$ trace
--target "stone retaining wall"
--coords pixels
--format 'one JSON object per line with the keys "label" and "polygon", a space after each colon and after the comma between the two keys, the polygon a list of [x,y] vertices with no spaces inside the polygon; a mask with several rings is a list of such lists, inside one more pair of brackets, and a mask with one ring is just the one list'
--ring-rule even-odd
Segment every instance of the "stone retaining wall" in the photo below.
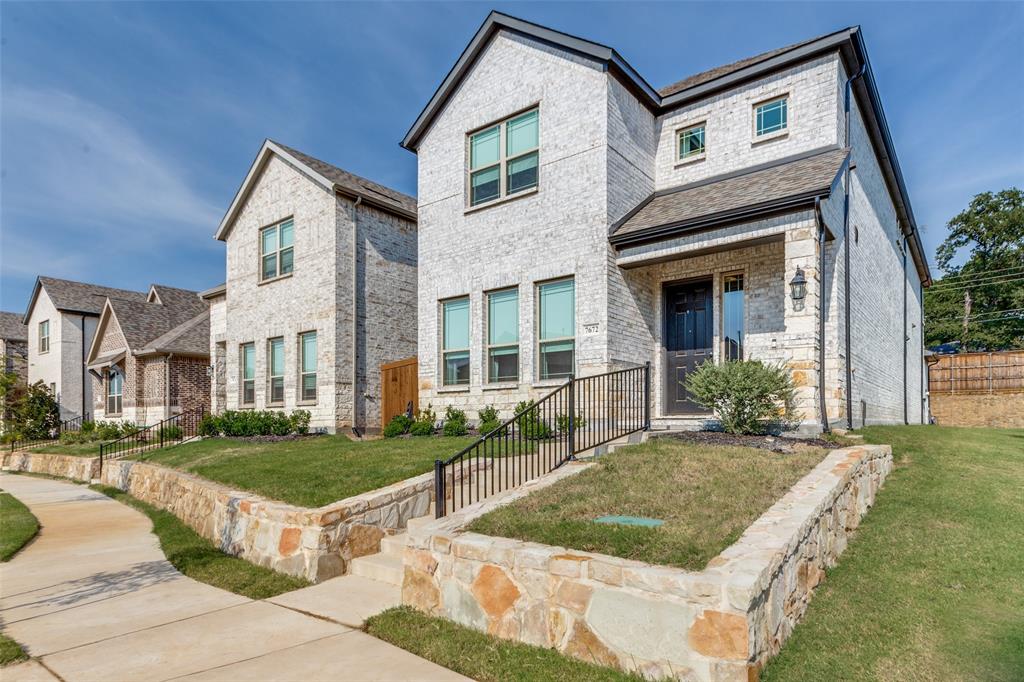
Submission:
{"label": "stone retaining wall", "polygon": [[[465,532],[468,521],[530,492],[525,489],[469,507],[442,520],[410,530],[404,570],[403,603],[495,635],[557,650],[577,658],[639,672],[649,677],[709,681],[754,680],[768,658],[777,652],[805,611],[811,593],[844,549],[893,464],[889,446],[863,446],[831,451],[822,462],[746,530],[739,540],[696,572],[538,544]],[[583,468],[569,466],[537,485],[548,485]]]}
{"label": "stone retaining wall", "polygon": [[43,474],[87,482],[98,476],[99,470],[99,458],[81,457],[70,455],[62,455],[41,453],[26,451],[19,451],[12,453],[4,453],[3,458],[3,469],[14,471]]}

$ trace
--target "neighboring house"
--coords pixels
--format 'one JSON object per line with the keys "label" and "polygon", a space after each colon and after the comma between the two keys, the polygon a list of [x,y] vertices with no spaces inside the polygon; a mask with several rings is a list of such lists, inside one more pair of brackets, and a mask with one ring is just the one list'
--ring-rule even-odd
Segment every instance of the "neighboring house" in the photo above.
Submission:
{"label": "neighboring house", "polygon": [[145,302],[145,293],[41,276],[36,281],[23,321],[28,326],[28,383],[42,381],[54,394],[60,406],[61,420],[67,420],[89,414],[93,392],[92,379],[85,366],[86,355],[91,345],[106,299]]}
{"label": "neighboring house", "polygon": [[[929,271],[859,28],[850,28],[705,72],[656,91],[614,49],[492,12],[401,142],[418,156],[420,403],[465,406],[472,417],[483,404],[494,404],[506,418],[519,400],[545,394],[572,374],[587,375],[649,362],[653,365],[653,418],[662,425],[697,426],[709,417],[687,394],[683,380],[701,361],[752,358],[785,363],[793,373],[805,433],[822,429],[822,405],[830,425],[925,421],[927,413],[922,357],[922,287],[930,283]],[[843,94],[853,75],[848,124]]]}
{"label": "neighboring house", "polygon": [[416,355],[416,208],[415,199],[269,140],[264,142],[214,236],[226,244],[226,284],[203,293],[211,306],[210,354],[215,364],[211,404],[214,409],[304,409],[312,412],[311,427],[333,432],[348,427],[359,433],[380,430],[380,364]]}
{"label": "neighboring house", "polygon": [[[27,373],[28,354],[27,343],[28,339],[27,328],[23,322],[21,314],[10,312],[0,312],[0,360],[4,363],[3,370],[4,374],[14,374],[17,378],[17,382],[23,384],[27,383],[28,371]],[[6,406],[4,397],[0,397],[0,417],[6,414]],[[0,421],[0,431],[4,426]]]}
{"label": "neighboring house", "polygon": [[152,424],[177,414],[200,407],[210,408],[209,306],[196,292],[153,284],[143,299],[107,298],[101,312],[96,333],[87,354],[86,364],[93,378],[93,417],[99,421],[123,420],[141,424]]}

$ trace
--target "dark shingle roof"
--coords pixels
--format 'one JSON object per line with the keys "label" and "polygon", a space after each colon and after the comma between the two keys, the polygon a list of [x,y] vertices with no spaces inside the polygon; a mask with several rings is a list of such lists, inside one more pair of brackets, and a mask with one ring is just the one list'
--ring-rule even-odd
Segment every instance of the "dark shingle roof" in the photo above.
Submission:
{"label": "dark shingle roof", "polygon": [[415,198],[354,174],[275,141],[276,145],[313,170],[342,188],[347,189],[359,195],[368,195],[377,202],[386,204],[395,209],[415,215],[417,207],[417,203]]}
{"label": "dark shingle roof", "polygon": [[682,91],[727,75],[762,62],[818,40],[826,36],[816,36],[816,37],[769,51],[710,69],[687,77],[658,90],[660,97],[668,97]]}
{"label": "dark shingle roof", "polygon": [[179,326],[208,311],[207,304],[199,298],[197,292],[161,287],[158,290],[162,303],[133,300],[110,299],[111,306],[129,349],[135,351],[148,347],[153,341]]}
{"label": "dark shingle roof", "polygon": [[15,341],[27,341],[27,327],[22,321],[22,315],[17,313],[9,312],[0,312],[0,339]]}
{"label": "dark shingle roof", "polygon": [[189,320],[177,326],[148,343],[146,350],[174,353],[185,353],[199,355],[208,355],[210,342],[209,310],[205,310]]}
{"label": "dark shingle roof", "polygon": [[848,153],[846,149],[831,148],[811,154],[795,157],[770,165],[754,167],[743,172],[719,176],[655,193],[624,219],[613,231],[612,240],[666,226],[684,226],[747,209],[754,209],[792,198],[816,194],[827,195],[832,184]]}
{"label": "dark shingle roof", "polygon": [[85,283],[42,276],[37,279],[40,286],[44,289],[57,309],[99,315],[102,311],[104,303],[107,298],[132,301],[145,301],[146,293],[107,287]]}

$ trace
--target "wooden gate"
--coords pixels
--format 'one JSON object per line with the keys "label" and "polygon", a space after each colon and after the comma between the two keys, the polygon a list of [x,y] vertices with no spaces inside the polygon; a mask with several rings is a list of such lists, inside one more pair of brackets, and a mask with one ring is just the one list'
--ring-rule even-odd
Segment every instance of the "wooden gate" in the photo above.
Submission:
{"label": "wooden gate", "polygon": [[408,405],[411,401],[414,415],[418,410],[418,364],[416,356],[406,359],[382,364],[380,368],[381,372],[382,401],[381,412],[381,427],[386,426],[395,415],[405,413]]}

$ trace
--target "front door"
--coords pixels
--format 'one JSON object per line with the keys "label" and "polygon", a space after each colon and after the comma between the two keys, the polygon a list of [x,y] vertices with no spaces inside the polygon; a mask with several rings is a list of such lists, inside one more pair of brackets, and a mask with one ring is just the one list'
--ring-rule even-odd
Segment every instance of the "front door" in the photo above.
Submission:
{"label": "front door", "polygon": [[713,343],[712,282],[710,279],[666,286],[664,290],[665,312],[664,349],[665,358],[664,413],[668,415],[702,414],[708,411],[692,401],[685,387],[685,377],[703,362],[712,358]]}

